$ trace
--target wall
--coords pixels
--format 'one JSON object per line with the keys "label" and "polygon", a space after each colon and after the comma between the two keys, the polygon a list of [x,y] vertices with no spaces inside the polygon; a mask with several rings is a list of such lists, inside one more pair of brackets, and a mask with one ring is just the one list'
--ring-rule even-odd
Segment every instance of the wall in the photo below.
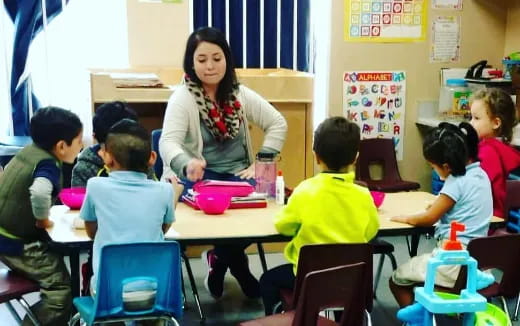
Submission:
{"label": "wall", "polygon": [[506,31],[505,40],[505,44],[504,55],[508,55],[512,52],[520,51],[520,0],[509,0],[509,5],[508,10]]}
{"label": "wall", "polygon": [[129,56],[129,62],[131,67],[144,66],[167,66],[182,67],[183,54],[187,38],[189,34],[189,1],[186,0],[181,3],[163,3],[141,2],[137,0],[127,0],[128,28]]}
{"label": "wall", "polygon": [[430,189],[430,170],[425,163],[422,156],[420,132],[415,124],[417,101],[438,99],[439,89],[439,71],[441,67],[468,67],[472,64],[482,59],[487,59],[492,65],[500,65],[504,50],[505,26],[507,12],[506,7],[502,4],[487,0],[464,0],[464,11],[436,11],[430,10],[429,18],[430,22],[434,14],[443,15],[461,15],[461,41],[460,62],[453,64],[429,64],[429,50],[430,32],[428,28],[427,41],[419,43],[376,44],[354,43],[348,43],[343,40],[344,8],[344,1],[332,1],[331,55],[329,109],[329,115],[342,115],[342,72],[349,70],[404,70],[407,74],[406,116],[404,146],[404,157],[400,164],[400,171],[403,178],[420,182],[423,189]]}

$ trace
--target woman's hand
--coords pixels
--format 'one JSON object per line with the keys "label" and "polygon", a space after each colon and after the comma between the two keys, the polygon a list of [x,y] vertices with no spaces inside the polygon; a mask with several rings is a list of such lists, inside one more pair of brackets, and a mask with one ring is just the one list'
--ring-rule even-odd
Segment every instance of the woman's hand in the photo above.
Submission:
{"label": "woman's hand", "polygon": [[206,166],[206,161],[202,159],[194,158],[190,160],[186,166],[186,175],[187,179],[193,182],[195,182],[202,179],[204,174],[204,170]]}
{"label": "woman's hand", "polygon": [[254,163],[245,169],[234,174],[237,176],[241,178],[242,179],[251,179],[255,178],[255,165]]}

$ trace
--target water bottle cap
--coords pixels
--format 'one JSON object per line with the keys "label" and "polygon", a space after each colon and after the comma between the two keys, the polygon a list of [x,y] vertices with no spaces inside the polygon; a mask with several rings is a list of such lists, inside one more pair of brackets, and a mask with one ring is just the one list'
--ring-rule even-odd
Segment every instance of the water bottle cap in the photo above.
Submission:
{"label": "water bottle cap", "polygon": [[267,161],[274,160],[276,153],[263,152],[259,152],[258,154],[257,152],[256,158],[259,160],[263,160]]}
{"label": "water bottle cap", "polygon": [[282,176],[282,172],[280,169],[277,173],[278,176]]}

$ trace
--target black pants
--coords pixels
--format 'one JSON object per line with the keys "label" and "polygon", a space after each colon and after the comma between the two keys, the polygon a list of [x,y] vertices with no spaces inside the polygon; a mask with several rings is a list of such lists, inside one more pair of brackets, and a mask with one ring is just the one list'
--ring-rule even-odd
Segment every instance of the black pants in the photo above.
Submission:
{"label": "black pants", "polygon": [[265,309],[266,316],[273,314],[273,310],[277,304],[281,301],[280,292],[281,289],[294,289],[295,277],[293,270],[293,264],[285,264],[269,270],[262,275],[260,281],[260,289]]}
{"label": "black pants", "polygon": [[228,266],[233,265],[234,262],[243,260],[245,255],[244,250],[252,243],[249,242],[245,243],[230,245],[214,245],[214,252],[218,258],[225,262]]}

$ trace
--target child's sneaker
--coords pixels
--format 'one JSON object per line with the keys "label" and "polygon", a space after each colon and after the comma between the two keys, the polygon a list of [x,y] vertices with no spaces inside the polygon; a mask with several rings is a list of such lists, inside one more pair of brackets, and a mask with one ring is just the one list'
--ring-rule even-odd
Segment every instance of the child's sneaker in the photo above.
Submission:
{"label": "child's sneaker", "polygon": [[201,258],[205,264],[206,263],[208,267],[208,272],[205,278],[204,284],[206,288],[213,298],[217,299],[221,297],[223,293],[223,289],[224,277],[228,268],[218,261],[218,257],[215,255],[213,250],[207,250],[201,253]]}

